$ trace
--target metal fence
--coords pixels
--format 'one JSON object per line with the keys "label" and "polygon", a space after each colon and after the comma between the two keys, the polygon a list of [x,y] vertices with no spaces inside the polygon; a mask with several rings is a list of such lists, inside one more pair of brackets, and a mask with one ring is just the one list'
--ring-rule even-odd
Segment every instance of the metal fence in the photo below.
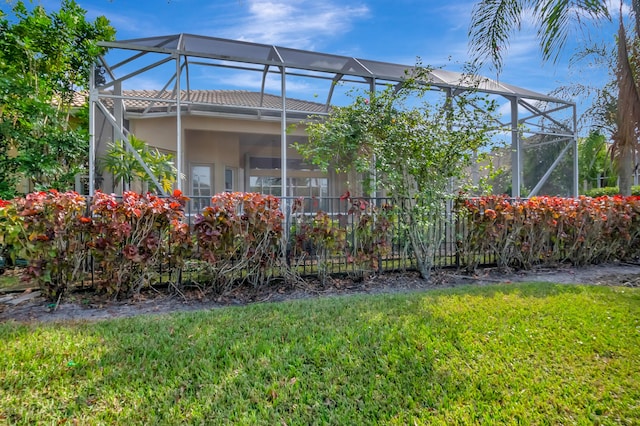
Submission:
{"label": "metal fence", "polygon": [[[432,220],[419,224],[409,223],[403,218],[402,209],[395,206],[390,198],[279,198],[280,208],[284,216],[283,229],[282,252],[277,254],[282,260],[269,276],[278,277],[292,271],[301,276],[379,273],[390,271],[416,270],[417,266],[409,235],[412,226],[428,226],[435,243],[431,249],[433,267],[439,268],[454,267],[465,267],[466,258],[460,255],[458,242],[465,232],[465,222],[459,219],[451,201],[443,202],[431,207]],[[185,284],[203,282],[203,273],[209,265],[201,258],[198,245],[194,244],[194,254],[179,267],[171,261],[171,252],[155,272],[157,283]],[[333,232],[344,240],[338,248],[328,249],[316,240],[301,233],[301,224],[313,225],[315,219],[323,217],[327,232]],[[211,203],[211,197],[191,197],[184,207],[184,220],[193,232],[197,216]],[[92,287],[103,279],[101,269],[88,254],[86,265],[86,279],[82,285]],[[494,263],[494,256],[486,253],[475,253],[475,265],[488,265]]]}
{"label": "metal fence", "polygon": [[[341,230],[347,240],[345,250],[329,254],[323,261],[328,273],[358,273],[366,270],[378,272],[415,269],[416,265],[408,235],[408,224],[402,222],[402,218],[397,214],[386,214],[384,219],[389,220],[389,227],[384,233],[386,248],[375,261],[373,266],[355,262],[351,259],[350,253],[358,244],[358,227],[363,225],[357,220],[364,214],[373,216],[368,223],[371,233],[376,233],[376,217],[394,208],[392,199],[383,197],[346,199],[338,197],[313,198],[309,197],[280,197],[280,206],[285,216],[284,237],[288,246],[288,263],[295,266],[302,275],[318,273],[319,255],[312,246],[298,257],[291,257],[291,239],[296,230],[296,224],[304,218],[310,220],[320,212],[324,213],[331,219],[332,225],[336,230]],[[456,240],[459,233],[464,231],[464,224],[459,222],[453,207],[453,202],[449,200],[441,203],[432,213],[438,218],[434,223],[433,234],[438,236],[438,242],[433,251],[433,267],[461,267]],[[191,226],[196,217],[211,200],[207,197],[191,197],[190,201],[185,208],[185,218]],[[493,260],[491,256],[484,256],[484,263],[490,264]]]}

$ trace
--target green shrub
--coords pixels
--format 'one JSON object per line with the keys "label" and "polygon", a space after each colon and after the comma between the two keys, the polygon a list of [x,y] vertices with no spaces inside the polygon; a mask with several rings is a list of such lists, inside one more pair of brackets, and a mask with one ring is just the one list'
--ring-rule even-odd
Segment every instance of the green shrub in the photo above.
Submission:
{"label": "green shrub", "polygon": [[390,252],[391,248],[392,235],[391,231],[393,222],[397,219],[395,209],[389,203],[378,208],[370,202],[362,199],[349,199],[351,207],[347,213],[352,216],[353,224],[349,238],[349,245],[347,255],[348,261],[354,262],[358,269],[365,272],[370,271],[379,271],[380,267],[379,262],[380,258]]}
{"label": "green shrub", "polygon": [[[585,195],[589,197],[612,196],[619,194],[619,187],[603,187],[601,188],[593,188],[587,191]],[[635,185],[637,186],[632,186],[632,195],[636,196],[640,196],[640,185]]]}
{"label": "green shrub", "polygon": [[346,214],[339,214],[333,218],[323,211],[318,211],[312,214],[303,211],[303,199],[296,199],[292,206],[290,237],[290,262],[300,262],[310,258],[316,262],[318,275],[323,280],[331,273],[334,266],[346,258],[347,263],[353,266],[352,270],[360,275],[380,271],[380,258],[391,251],[392,233],[392,224],[397,221],[395,208],[387,204],[377,207],[367,199],[344,196],[340,199],[347,202],[348,210]]}
{"label": "green shrub", "polygon": [[318,277],[324,282],[332,270],[332,260],[336,256],[344,255],[347,246],[346,229],[340,226],[339,220],[333,218],[324,211],[318,211],[311,215],[302,211],[302,199],[298,199],[293,202],[291,220],[293,224],[290,230],[291,247],[289,260],[294,266],[309,259],[316,263]]}

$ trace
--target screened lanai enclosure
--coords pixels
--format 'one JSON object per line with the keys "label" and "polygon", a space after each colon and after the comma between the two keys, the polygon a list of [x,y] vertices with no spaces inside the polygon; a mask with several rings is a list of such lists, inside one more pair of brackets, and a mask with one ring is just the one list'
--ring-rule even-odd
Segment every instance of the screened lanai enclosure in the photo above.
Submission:
{"label": "screened lanai enclosure", "polygon": [[[185,34],[172,35],[101,43],[107,50],[92,74],[90,94],[90,172],[86,190],[91,195],[98,189],[117,191],[123,188],[103,170],[101,159],[111,144],[117,141],[129,149],[132,134],[160,152],[173,155],[178,177],[175,186],[189,196],[205,198],[222,191],[254,191],[286,197],[310,197],[318,199],[339,196],[354,178],[330,171],[326,173],[305,162],[290,145],[307,141],[304,123],[310,116],[325,117],[332,106],[349,104],[352,91],[376,91],[389,85],[402,85],[412,66],[248,42]],[[497,166],[503,170],[503,180],[494,184],[494,191],[514,196],[551,195],[576,196],[578,192],[576,121],[576,104],[491,79],[438,69],[428,72],[427,82],[435,96],[455,98],[465,91],[476,90],[499,103],[501,114],[496,125],[506,147],[492,152]],[[139,155],[137,160],[157,184],[157,178]]]}

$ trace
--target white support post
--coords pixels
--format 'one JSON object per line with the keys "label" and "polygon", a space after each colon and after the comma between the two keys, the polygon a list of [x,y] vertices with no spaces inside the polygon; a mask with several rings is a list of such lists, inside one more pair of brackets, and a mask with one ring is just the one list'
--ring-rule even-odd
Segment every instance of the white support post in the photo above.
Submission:
{"label": "white support post", "polygon": [[575,103],[573,106],[573,157],[573,180],[572,195],[577,198],[579,194],[579,162],[578,147],[577,124],[577,111]]}
{"label": "white support post", "polygon": [[288,196],[287,183],[288,172],[287,167],[287,122],[286,99],[286,68],[281,65],[281,89],[282,101],[281,124],[281,183],[282,187],[281,194],[283,198],[282,203],[282,207],[283,211],[286,211],[286,197]]}
{"label": "white support post", "polygon": [[518,126],[518,101],[517,97],[510,98],[511,106],[511,127],[512,139],[511,143],[512,157],[512,198],[519,198],[521,195],[520,191],[522,171],[521,170],[521,144]]}
{"label": "white support post", "polygon": [[96,120],[95,116],[96,112],[95,104],[97,95],[97,90],[95,86],[95,74],[96,70],[95,63],[91,65],[89,80],[89,179],[88,177],[89,185],[89,197],[93,197],[95,190],[95,175],[96,171],[95,158],[96,143],[95,139],[96,125]]}
{"label": "white support post", "polygon": [[[376,168],[377,159],[375,153],[372,156],[372,163],[370,167],[371,180],[372,190],[369,194],[370,197],[376,198],[380,196],[378,189],[377,169]],[[376,95],[376,82],[375,78],[370,78],[369,83],[370,87],[369,88],[370,96]]]}
{"label": "white support post", "polygon": [[289,227],[290,213],[288,209],[288,201],[286,198],[288,194],[287,185],[288,172],[287,167],[287,119],[286,86],[286,69],[284,65],[280,67],[281,73],[281,94],[282,100],[281,123],[281,196],[280,209],[284,217],[282,242],[282,256],[285,256],[286,252],[286,243],[289,239]]}
{"label": "white support post", "polygon": [[[112,143],[117,144],[121,134],[125,135],[124,116],[124,102],[122,98],[122,80],[117,80],[113,82],[113,95],[116,96],[112,99],[113,103],[113,116],[116,121],[116,125],[112,132]],[[130,190],[130,183],[124,179],[121,179],[122,188],[122,192]],[[122,143],[125,150],[129,150],[129,149],[123,139]],[[142,190],[144,190],[143,186]]]}
{"label": "white support post", "polygon": [[[113,88],[113,93],[115,97],[113,100],[114,116],[116,118],[119,129],[124,129],[124,114],[125,110],[124,103],[122,96],[122,81],[119,80],[114,83]],[[114,134],[114,140],[118,138]]]}
{"label": "white support post", "polygon": [[176,61],[176,158],[176,166],[177,174],[176,179],[177,185],[177,189],[182,190],[183,160],[182,134],[181,115],[181,72],[180,55],[178,54],[175,59]]}

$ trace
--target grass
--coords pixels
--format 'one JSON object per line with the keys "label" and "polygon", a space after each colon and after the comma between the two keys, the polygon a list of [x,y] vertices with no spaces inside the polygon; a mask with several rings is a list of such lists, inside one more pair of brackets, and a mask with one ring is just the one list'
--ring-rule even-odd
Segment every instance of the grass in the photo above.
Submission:
{"label": "grass", "polygon": [[0,275],[0,291],[6,290],[27,288],[29,286],[22,282],[19,275],[11,274],[7,271],[4,274]]}
{"label": "grass", "polygon": [[532,283],[473,287],[397,295],[357,296],[297,301],[98,322],[26,325],[11,323],[0,324],[0,422],[12,424],[289,424],[640,424],[640,289]]}

